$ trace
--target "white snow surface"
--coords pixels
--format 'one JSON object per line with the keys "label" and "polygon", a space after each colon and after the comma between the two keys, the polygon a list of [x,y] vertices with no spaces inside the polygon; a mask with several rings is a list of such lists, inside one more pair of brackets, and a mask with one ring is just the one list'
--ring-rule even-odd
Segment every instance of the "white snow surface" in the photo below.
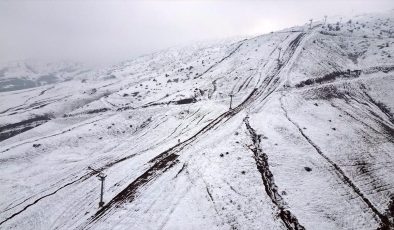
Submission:
{"label": "white snow surface", "polygon": [[[0,93],[0,229],[394,229],[394,13],[364,16],[339,23],[306,25],[238,41],[227,41],[170,49],[130,60],[108,68],[90,72],[68,71],[67,79],[53,83]],[[31,79],[53,72],[48,66],[33,74],[14,66],[3,68],[2,79],[22,76]],[[104,186],[104,207],[99,208],[100,188],[97,171],[106,174]],[[234,95],[230,109],[230,94]]]}

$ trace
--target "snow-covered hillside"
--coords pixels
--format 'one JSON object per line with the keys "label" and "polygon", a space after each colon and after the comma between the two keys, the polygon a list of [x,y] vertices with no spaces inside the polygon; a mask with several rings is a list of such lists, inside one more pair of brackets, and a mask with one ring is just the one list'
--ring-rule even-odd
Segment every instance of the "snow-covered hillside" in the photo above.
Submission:
{"label": "snow-covered hillside", "polygon": [[[394,15],[392,11],[387,14],[361,16],[337,23],[305,25],[243,40],[171,49],[144,56],[99,71],[72,72],[67,80],[22,90],[12,90],[0,93],[0,194],[0,229],[394,229],[394,66]],[[99,208],[100,190],[99,172],[106,174],[103,207]],[[234,96],[230,110],[230,95]]]}
{"label": "snow-covered hillside", "polygon": [[28,61],[24,61],[7,63],[0,64],[0,92],[5,92],[32,88],[71,80],[79,76],[88,72],[88,68],[79,63],[62,61],[64,62],[51,62],[26,60]]}

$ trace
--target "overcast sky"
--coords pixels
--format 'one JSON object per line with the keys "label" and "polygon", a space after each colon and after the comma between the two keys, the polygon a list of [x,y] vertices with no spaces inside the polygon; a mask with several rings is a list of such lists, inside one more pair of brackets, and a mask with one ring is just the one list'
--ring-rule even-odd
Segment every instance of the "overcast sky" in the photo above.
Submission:
{"label": "overcast sky", "polygon": [[92,59],[111,62],[123,60],[169,47],[190,44],[196,41],[204,41],[235,36],[254,35],[266,33],[295,25],[303,25],[309,18],[320,19],[325,15],[332,17],[336,15],[353,15],[363,13],[387,11],[394,8],[394,0],[336,0],[252,1],[210,1],[206,0],[196,1],[101,1],[76,0],[72,1],[26,1],[18,0],[0,1],[0,62],[31,58],[51,58]]}

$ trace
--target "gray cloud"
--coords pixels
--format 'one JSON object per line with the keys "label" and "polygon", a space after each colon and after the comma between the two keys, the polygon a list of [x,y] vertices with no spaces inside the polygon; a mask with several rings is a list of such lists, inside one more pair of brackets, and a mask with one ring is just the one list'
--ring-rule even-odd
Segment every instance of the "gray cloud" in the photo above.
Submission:
{"label": "gray cloud", "polygon": [[324,15],[353,15],[363,13],[383,11],[394,8],[394,4],[392,0],[309,1],[305,0],[291,1],[94,1],[87,0],[83,1],[0,1],[0,62],[29,58],[68,58],[85,60],[118,61],[171,46],[184,45],[197,41],[222,38],[241,35],[253,35],[265,33],[299,24],[304,24],[310,18],[320,19]]}

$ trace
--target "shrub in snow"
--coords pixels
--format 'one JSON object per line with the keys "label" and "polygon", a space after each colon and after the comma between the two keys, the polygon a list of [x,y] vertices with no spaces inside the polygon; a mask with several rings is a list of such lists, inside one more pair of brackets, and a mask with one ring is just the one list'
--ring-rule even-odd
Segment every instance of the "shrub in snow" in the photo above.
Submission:
{"label": "shrub in snow", "polygon": [[308,172],[312,171],[313,170],[309,167],[304,167],[304,169]]}

